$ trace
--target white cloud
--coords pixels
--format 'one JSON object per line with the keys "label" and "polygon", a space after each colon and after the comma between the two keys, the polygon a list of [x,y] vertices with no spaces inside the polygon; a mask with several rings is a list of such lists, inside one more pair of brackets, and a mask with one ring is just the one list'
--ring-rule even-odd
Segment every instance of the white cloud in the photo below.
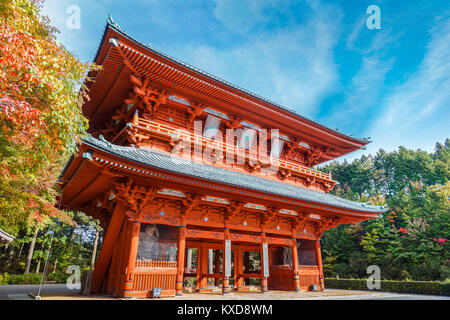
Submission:
{"label": "white cloud", "polygon": [[[335,90],[338,77],[333,50],[339,36],[341,13],[332,6],[311,2],[310,6],[311,14],[306,21],[301,21],[295,26],[285,29],[268,30],[257,34],[246,34],[244,39],[226,48],[216,48],[212,46],[185,45],[181,47],[178,43],[172,48],[165,48],[170,52],[177,52],[177,56],[193,65],[262,96],[293,109],[305,116],[313,117],[319,110],[320,103],[329,93]],[[234,12],[227,2],[227,10],[223,9],[224,2],[218,1],[219,6],[216,12],[222,21],[229,21],[226,17]],[[247,10],[256,13],[249,18],[256,16],[256,22],[265,21],[264,10],[255,6],[260,2],[253,2]],[[239,25],[239,18],[231,26],[228,22],[223,25],[228,28],[234,28]],[[264,4],[271,5],[271,1]]]}
{"label": "white cloud", "polygon": [[450,134],[450,43],[450,18],[439,23],[431,31],[431,40],[428,44],[424,58],[417,70],[403,83],[391,89],[384,101],[385,108],[381,116],[370,130],[370,135],[376,140],[370,148],[374,150],[382,147],[387,150],[393,150],[401,144],[412,148],[420,148],[431,151],[437,141],[444,141]]}
{"label": "white cloud", "polygon": [[237,32],[245,34],[249,32],[251,28],[258,24],[262,24],[269,23],[271,18],[267,11],[274,9],[279,12],[287,9],[290,5],[289,1],[259,0],[215,0],[215,8],[213,12],[216,18],[228,29]]}
{"label": "white cloud", "polygon": [[346,43],[347,53],[352,53],[357,52],[361,60],[355,60],[354,65],[360,64],[359,68],[350,80],[343,88],[343,101],[330,108],[324,118],[327,124],[333,128],[346,128],[344,133],[351,134],[355,134],[361,137],[365,134],[364,128],[369,125],[369,121],[380,112],[379,108],[380,98],[383,94],[387,74],[392,68],[396,59],[387,55],[387,50],[395,41],[400,35],[392,36],[390,30],[371,31],[363,30],[365,27],[365,19],[358,19],[347,38]]}

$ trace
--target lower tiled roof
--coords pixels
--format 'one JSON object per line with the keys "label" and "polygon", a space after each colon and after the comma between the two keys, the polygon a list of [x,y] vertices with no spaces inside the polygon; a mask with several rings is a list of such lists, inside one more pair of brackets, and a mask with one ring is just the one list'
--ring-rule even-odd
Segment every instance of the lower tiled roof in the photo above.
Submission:
{"label": "lower tiled roof", "polygon": [[152,167],[163,170],[184,175],[248,189],[281,196],[333,206],[341,208],[355,210],[370,213],[381,213],[386,211],[386,208],[382,206],[373,206],[341,198],[336,196],[273,180],[262,177],[217,167],[202,163],[196,162],[181,158],[173,158],[172,155],[145,149],[140,149],[133,147],[126,147],[114,145],[104,140],[99,140],[87,135],[83,140],[85,144],[129,160]]}

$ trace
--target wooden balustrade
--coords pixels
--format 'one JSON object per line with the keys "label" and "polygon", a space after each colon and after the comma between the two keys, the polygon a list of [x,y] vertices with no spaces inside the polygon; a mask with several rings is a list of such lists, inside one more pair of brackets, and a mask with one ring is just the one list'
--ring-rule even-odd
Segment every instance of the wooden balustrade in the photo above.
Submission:
{"label": "wooden balustrade", "polygon": [[173,261],[167,261],[149,260],[137,260],[136,263],[136,268],[176,268],[177,266],[177,262]]}
{"label": "wooden balustrade", "polygon": [[[295,285],[293,277],[293,269],[291,265],[272,265],[270,269],[269,285],[272,289],[281,290],[295,290]],[[319,274],[319,270],[318,266],[298,265],[299,273],[299,282],[301,290],[309,290],[311,285],[315,284],[319,286],[320,285]]]}
{"label": "wooden balustrade", "polygon": [[141,260],[136,260],[136,267],[133,276],[133,291],[138,292],[143,292],[145,296],[154,288],[161,288],[162,292],[162,295],[173,295],[175,292],[176,277],[177,269],[177,262],[169,261]]}
{"label": "wooden balustrade", "polygon": [[[132,125],[150,132],[162,135],[170,138],[173,134],[177,135],[180,139],[188,139],[194,144],[201,144],[202,147],[208,145],[212,147],[217,147],[217,149],[221,149],[226,153],[234,155],[244,155],[246,159],[256,160],[254,155],[251,155],[249,151],[238,147],[238,146],[229,144],[201,136],[195,135],[189,132],[180,130],[167,125],[140,118],[138,118]],[[304,175],[318,178],[333,182],[332,178],[330,173],[326,173],[284,160],[270,157],[270,161],[272,161],[275,166],[293,171]]]}
{"label": "wooden balustrade", "polygon": [[288,270],[292,270],[292,266],[290,265],[272,265],[270,268],[271,271]]}

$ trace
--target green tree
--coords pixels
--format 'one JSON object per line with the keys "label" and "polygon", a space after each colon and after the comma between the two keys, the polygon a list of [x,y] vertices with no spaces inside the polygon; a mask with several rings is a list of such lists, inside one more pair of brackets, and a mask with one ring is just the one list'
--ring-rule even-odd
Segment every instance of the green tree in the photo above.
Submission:
{"label": "green tree", "polygon": [[365,277],[367,266],[375,264],[380,266],[383,279],[441,280],[448,278],[450,273],[449,269],[450,209],[449,205],[450,193],[450,139],[443,144],[437,143],[433,154],[418,150],[414,151],[401,147],[397,150],[388,153],[380,149],[375,156],[364,156],[349,163],[345,161],[341,163],[334,161],[320,169],[333,175],[340,183],[331,193],[350,199],[379,205],[386,204],[389,210],[380,218],[358,223],[340,226],[325,232],[322,238],[322,246],[324,254],[324,271],[327,276],[352,277]]}
{"label": "green tree", "polygon": [[2,130],[0,132],[0,218],[0,227],[13,235],[25,226],[35,226],[43,223],[51,217],[58,217],[60,220],[70,222],[70,218],[54,207],[58,193],[57,182],[62,166],[73,152],[80,137],[86,131],[87,121],[83,116],[80,106],[87,93],[84,84],[87,72],[92,66],[82,63],[56,41],[56,29],[51,26],[47,18],[40,15],[39,8],[41,1],[19,0],[0,0],[0,118]]}

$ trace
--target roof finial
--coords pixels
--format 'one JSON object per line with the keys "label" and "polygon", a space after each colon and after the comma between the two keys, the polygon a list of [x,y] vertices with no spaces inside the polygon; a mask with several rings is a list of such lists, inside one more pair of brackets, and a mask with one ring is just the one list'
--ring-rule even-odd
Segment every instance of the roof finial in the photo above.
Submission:
{"label": "roof finial", "polygon": [[121,29],[119,25],[115,22],[110,13],[109,12],[108,17],[106,22],[110,25],[116,28],[117,29]]}
{"label": "roof finial", "polygon": [[102,134],[99,135],[99,140],[106,144],[108,147],[112,147],[112,144],[108,141],[106,140]]}

